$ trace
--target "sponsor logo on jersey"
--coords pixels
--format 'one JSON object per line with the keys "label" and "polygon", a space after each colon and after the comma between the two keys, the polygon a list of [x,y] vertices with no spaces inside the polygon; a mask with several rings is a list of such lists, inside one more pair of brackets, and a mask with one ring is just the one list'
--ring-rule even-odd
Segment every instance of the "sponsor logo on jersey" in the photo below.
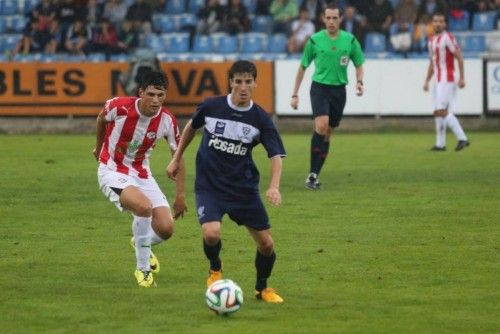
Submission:
{"label": "sponsor logo on jersey", "polygon": [[241,142],[238,144],[232,143],[222,139],[216,136],[212,136],[208,143],[208,146],[213,148],[216,150],[228,153],[230,154],[244,156],[247,152],[247,148],[243,146]]}
{"label": "sponsor logo on jersey", "polygon": [[197,212],[198,218],[201,218],[199,219],[203,218],[204,214],[205,216],[205,208],[204,206],[200,206],[201,207],[198,207]]}
{"label": "sponsor logo on jersey", "polygon": [[215,130],[215,134],[217,134],[222,135],[224,132],[226,124],[224,122],[218,121],[216,123]]}
{"label": "sponsor logo on jersey", "polygon": [[152,131],[151,131],[146,134],[146,135],[148,139],[153,140],[156,138],[156,133]]}
{"label": "sponsor logo on jersey", "polygon": [[347,66],[349,63],[349,57],[347,56],[341,56],[340,60],[340,64],[343,66]]}

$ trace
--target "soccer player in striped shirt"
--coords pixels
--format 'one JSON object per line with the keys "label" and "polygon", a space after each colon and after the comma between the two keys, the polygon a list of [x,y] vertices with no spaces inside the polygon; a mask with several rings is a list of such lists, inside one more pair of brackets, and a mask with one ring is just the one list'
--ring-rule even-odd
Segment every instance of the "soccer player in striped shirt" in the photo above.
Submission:
{"label": "soccer player in striped shirt", "polygon": [[222,278],[222,263],[219,255],[222,247],[221,238],[221,222],[225,214],[239,225],[245,226],[256,243],[255,265],[257,273],[255,288],[255,297],[269,303],[280,303],[284,300],[271,288],[267,286],[267,281],[271,274],[276,257],[269,219],[259,193],[259,173],[252,158],[252,150],[257,144],[262,144],[267,152],[271,167],[270,182],[265,196],[273,206],[281,204],[280,182],[283,157],[285,153],[281,138],[267,113],[251,99],[256,85],[257,70],[254,64],[248,61],[237,61],[230,67],[229,76],[231,94],[209,98],[199,105],[194,115],[184,128],[178,148],[167,169],[168,176],[175,178],[179,170],[179,164],[185,150],[195,135],[197,129],[203,129],[203,134],[196,158],[196,173],[195,190],[198,220],[202,227],[204,252],[210,264],[207,286]]}
{"label": "soccer player in striped shirt", "polygon": [[[446,127],[450,128],[458,140],[455,151],[459,151],[470,145],[470,144],[457,118],[454,114],[456,107],[456,99],[457,87],[461,89],[465,87],[464,72],[464,61],[459,47],[453,35],[446,31],[446,21],[444,13],[434,13],[432,23],[435,34],[428,42],[429,55],[430,59],[427,74],[423,88],[425,92],[429,90],[429,83],[434,74],[436,75],[436,81],[434,87],[434,110],[436,133],[436,144],[430,149],[433,151],[446,151]],[[458,83],[455,82],[455,58],[458,62],[459,74]]]}
{"label": "soccer player in striped shirt", "polygon": [[166,139],[173,154],[177,148],[180,137],[176,118],[163,106],[166,96],[168,82],[167,77],[161,72],[152,71],[144,74],[139,89],[139,97],[116,97],[107,101],[97,118],[96,146],[93,152],[95,157],[99,161],[98,174],[99,187],[104,194],[120,211],[129,210],[133,216],[132,230],[133,232],[132,245],[135,249],[137,263],[134,275],[140,287],[151,287],[156,285],[152,274],[160,270],[158,260],[151,250],[151,246],[169,239],[173,233],[173,220],[183,216],[186,210],[184,186],[184,164],[180,161],[180,171],[176,181],[176,193],[173,205],[173,216],[167,199],[152,175],[149,165],[149,159],[151,152],[159,140]]}

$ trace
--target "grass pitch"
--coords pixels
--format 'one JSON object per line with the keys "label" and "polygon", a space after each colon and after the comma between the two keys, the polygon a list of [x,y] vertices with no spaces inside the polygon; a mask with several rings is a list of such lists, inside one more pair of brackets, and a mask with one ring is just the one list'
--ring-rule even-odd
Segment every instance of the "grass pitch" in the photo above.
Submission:
{"label": "grass pitch", "polygon": [[[500,133],[472,133],[470,147],[457,153],[452,150],[454,139],[448,137],[448,152],[429,152],[435,135],[428,134],[339,134],[334,139],[329,157],[320,177],[325,190],[314,192],[303,187],[309,160],[309,134],[283,135],[288,156],[285,160],[282,181],[283,206],[269,209],[277,253],[277,262],[270,283],[286,299],[283,305],[268,305],[253,299],[255,247],[247,233],[226,218],[223,224],[223,258],[225,275],[239,283],[246,295],[242,310],[229,317],[214,316],[204,303],[205,280],[208,265],[203,256],[200,230],[196,220],[192,188],[197,140],[189,147],[186,157],[188,169],[187,188],[189,211],[185,218],[177,222],[174,238],[154,249],[162,264],[157,289],[139,289],[133,277],[135,258],[128,242],[131,231],[131,217],[118,212],[97,189],[96,163],[91,156],[94,137],[64,135],[0,136],[0,302],[0,332],[7,333],[259,333],[500,333]],[[171,197],[173,186],[163,175],[170,154],[163,143],[153,153],[152,168],[162,188]],[[265,191],[270,167],[260,147],[254,154],[262,174],[261,191]]]}

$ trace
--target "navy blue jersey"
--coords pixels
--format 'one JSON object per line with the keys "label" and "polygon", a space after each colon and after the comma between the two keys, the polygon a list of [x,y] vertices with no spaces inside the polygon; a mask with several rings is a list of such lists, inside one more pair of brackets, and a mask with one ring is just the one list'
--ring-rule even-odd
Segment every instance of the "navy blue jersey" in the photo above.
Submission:
{"label": "navy blue jersey", "polygon": [[260,107],[252,102],[249,107],[242,108],[232,105],[229,95],[205,99],[198,107],[192,118],[192,128],[197,129],[204,127],[204,133],[196,156],[196,172],[195,191],[210,191],[229,198],[239,197],[254,193],[258,193],[259,173],[252,158],[252,149],[261,142],[267,152],[269,158],[286,155],[281,138],[268,114]]}

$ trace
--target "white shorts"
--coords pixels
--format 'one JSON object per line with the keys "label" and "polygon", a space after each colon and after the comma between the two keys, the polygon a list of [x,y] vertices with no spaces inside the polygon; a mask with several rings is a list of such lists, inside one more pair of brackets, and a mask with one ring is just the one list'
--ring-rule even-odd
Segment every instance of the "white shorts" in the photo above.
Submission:
{"label": "white shorts", "polygon": [[169,203],[154,178],[144,179],[116,172],[109,169],[104,165],[100,163],[98,170],[98,181],[100,189],[103,193],[120,211],[125,211],[119,200],[119,195],[111,188],[124,189],[129,186],[134,186],[141,190],[149,199],[152,204],[152,208],[161,207],[169,207]]}
{"label": "white shorts", "polygon": [[442,82],[434,84],[434,110],[440,110],[444,109],[451,113],[454,113],[456,104],[457,83],[453,82]]}

